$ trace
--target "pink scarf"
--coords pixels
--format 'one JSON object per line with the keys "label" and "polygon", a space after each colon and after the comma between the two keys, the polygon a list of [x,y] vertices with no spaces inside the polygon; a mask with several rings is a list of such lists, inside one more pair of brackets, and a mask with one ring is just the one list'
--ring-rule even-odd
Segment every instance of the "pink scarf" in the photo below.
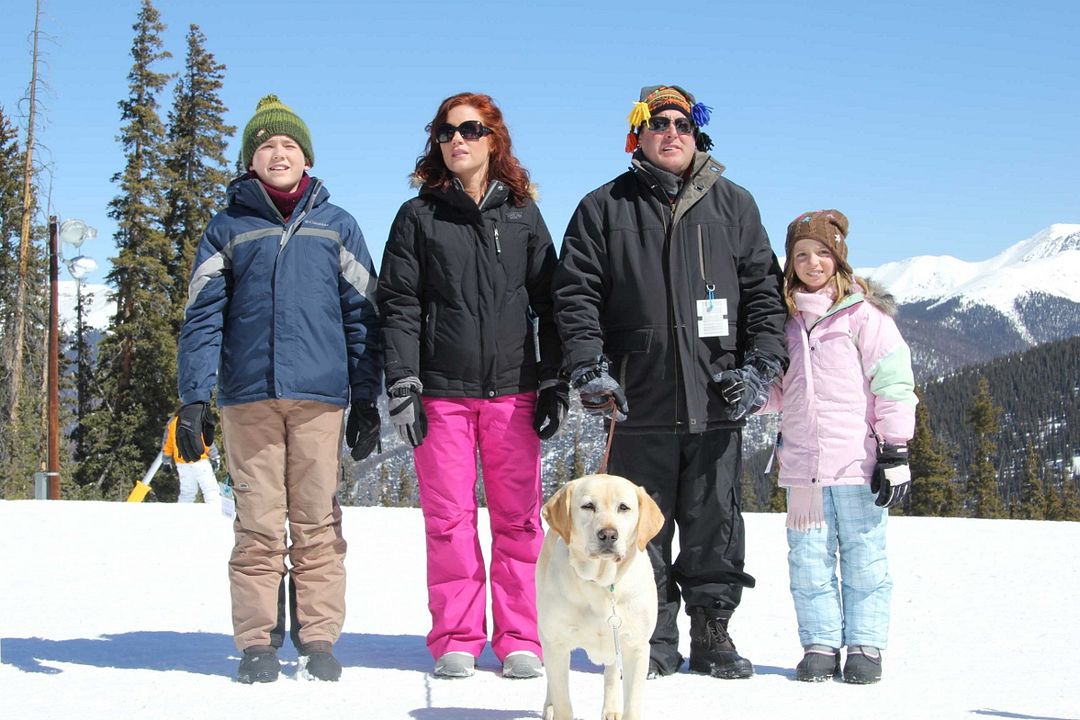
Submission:
{"label": "pink scarf", "polygon": [[[790,529],[803,532],[825,527],[822,491],[820,486],[788,488],[788,507],[785,525]],[[795,291],[794,296],[795,304],[807,328],[811,327],[816,322],[835,304],[836,291],[834,285],[830,282],[814,293]]]}

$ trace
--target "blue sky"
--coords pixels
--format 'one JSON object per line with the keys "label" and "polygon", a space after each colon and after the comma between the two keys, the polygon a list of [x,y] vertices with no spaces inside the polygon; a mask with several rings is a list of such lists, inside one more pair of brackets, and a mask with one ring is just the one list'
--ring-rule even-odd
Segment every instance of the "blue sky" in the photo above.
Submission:
{"label": "blue sky", "polygon": [[[851,258],[856,265],[875,265],[919,254],[950,254],[965,260],[982,260],[1056,222],[1080,222],[1080,42],[1080,6],[1073,2],[928,1],[884,2],[674,2],[534,0],[530,2],[316,2],[159,0],[166,47],[174,56],[159,71],[181,70],[188,24],[199,24],[209,49],[227,68],[222,95],[230,123],[242,128],[262,95],[273,91],[303,117],[311,129],[317,161],[312,173],[324,179],[335,202],[356,215],[377,263],[397,207],[414,193],[405,180],[425,142],[424,127],[444,97],[463,90],[489,92],[504,110],[518,155],[541,189],[540,207],[557,243],[580,197],[625,169],[625,118],[642,84],[679,83],[715,109],[708,129],[729,178],[753,192],[778,255],[788,221],[808,208],[837,207],[851,218]],[[83,249],[104,267],[115,252],[106,206],[117,190],[109,178],[123,167],[117,102],[125,97],[137,1],[44,0],[43,127],[39,133],[54,214],[84,219],[99,229],[99,240]],[[0,35],[0,105],[14,114],[29,82],[34,0],[8,0]],[[160,98],[163,118],[172,104],[172,88]]]}

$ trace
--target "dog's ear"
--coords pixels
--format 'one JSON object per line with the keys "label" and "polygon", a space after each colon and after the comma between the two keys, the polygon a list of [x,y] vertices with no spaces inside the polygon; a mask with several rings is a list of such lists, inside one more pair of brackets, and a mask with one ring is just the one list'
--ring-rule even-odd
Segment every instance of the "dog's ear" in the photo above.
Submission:
{"label": "dog's ear", "polygon": [[638,486],[637,490],[639,513],[636,537],[637,546],[640,551],[644,551],[649,541],[658,534],[663,527],[665,522],[664,517],[658,506],[644,488]]}
{"label": "dog's ear", "polygon": [[542,515],[551,529],[557,533],[568,546],[570,543],[572,523],[571,515],[572,481],[559,489],[545,504],[542,509]]}

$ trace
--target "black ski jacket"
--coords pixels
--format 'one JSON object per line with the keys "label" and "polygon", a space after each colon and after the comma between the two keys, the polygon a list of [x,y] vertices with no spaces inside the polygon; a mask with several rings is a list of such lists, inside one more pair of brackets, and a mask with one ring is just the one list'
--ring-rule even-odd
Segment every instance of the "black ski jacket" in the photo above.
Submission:
{"label": "black ski jacket", "polygon": [[404,203],[396,216],[384,252],[377,293],[386,347],[385,381],[388,388],[400,379],[415,375],[423,382],[425,396],[489,398],[537,389],[540,381],[556,378],[562,357],[553,320],[550,287],[556,257],[549,233],[539,211],[531,198],[520,208],[508,202],[509,189],[503,182],[493,181],[479,207],[455,180],[446,190],[423,186],[418,197]]}
{"label": "black ski jacket", "polygon": [[[720,176],[725,168],[705,152],[697,152],[691,174],[672,203],[654,176],[635,158],[630,170],[585,196],[567,227],[553,287],[556,318],[568,371],[605,354],[611,362],[610,374],[624,387],[630,410],[626,421],[619,423],[619,431],[692,433],[744,425],[724,420],[720,414],[724,404],[712,377],[720,371],[739,366],[745,354],[754,348],[787,362],[784,329],[786,311],[782,295],[782,274],[762,224],[756,203],[748,191]],[[711,286],[714,299],[727,301],[727,334],[713,337],[699,337],[699,301],[708,299]]]}

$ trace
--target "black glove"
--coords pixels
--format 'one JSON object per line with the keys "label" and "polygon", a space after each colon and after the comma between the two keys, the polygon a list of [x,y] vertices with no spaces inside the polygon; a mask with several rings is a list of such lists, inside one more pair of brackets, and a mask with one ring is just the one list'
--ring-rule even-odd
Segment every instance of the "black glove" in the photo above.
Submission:
{"label": "black glove", "polygon": [[879,445],[877,461],[871,480],[871,490],[878,495],[874,503],[879,507],[890,508],[900,503],[908,496],[911,486],[911,477],[908,462],[908,446],[883,443]]}
{"label": "black glove", "polygon": [[535,409],[533,426],[541,440],[545,440],[555,436],[568,412],[569,406],[569,387],[567,383],[562,381],[555,381],[553,384],[540,388]]}
{"label": "black glove", "polygon": [[578,391],[584,410],[591,415],[601,415],[621,422],[628,418],[628,405],[625,394],[619,383],[608,374],[608,362],[606,358],[600,357],[574,369],[571,374],[570,383]]}
{"label": "black glove", "polygon": [[376,407],[369,401],[355,401],[351,405],[347,421],[345,437],[347,446],[351,449],[351,456],[353,460],[359,461],[369,456],[375,448],[380,436],[380,416]]}
{"label": "black glove", "polygon": [[401,439],[414,448],[418,447],[426,437],[428,426],[426,416],[421,399],[422,385],[418,378],[410,377],[398,381],[388,389],[388,407],[390,420]]}
{"label": "black glove", "polygon": [[208,404],[204,402],[194,402],[181,407],[177,414],[177,422],[175,434],[176,443],[182,458],[187,462],[195,462],[200,459],[214,438],[214,422]]}
{"label": "black glove", "polygon": [[721,411],[724,418],[731,421],[739,421],[765,406],[768,400],[769,385],[783,374],[783,366],[779,360],[763,353],[752,352],[747,355],[743,367],[722,371],[712,378],[718,384],[721,396],[727,406]]}

